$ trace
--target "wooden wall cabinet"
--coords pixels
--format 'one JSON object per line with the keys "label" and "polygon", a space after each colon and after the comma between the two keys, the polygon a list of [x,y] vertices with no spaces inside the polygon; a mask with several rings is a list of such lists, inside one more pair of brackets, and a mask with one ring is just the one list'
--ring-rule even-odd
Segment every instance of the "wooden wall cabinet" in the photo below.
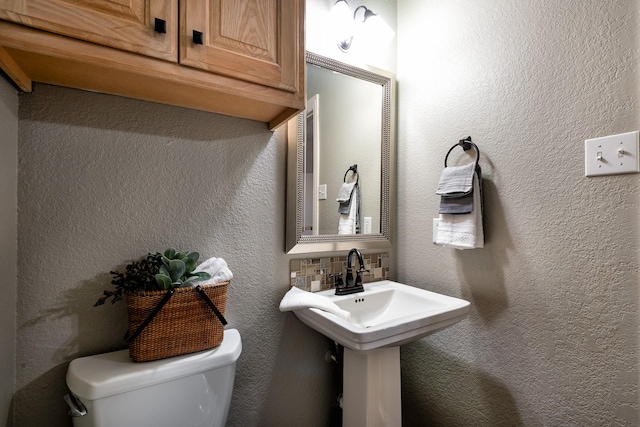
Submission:
{"label": "wooden wall cabinet", "polygon": [[0,0],[0,68],[23,90],[29,92],[33,81],[102,92],[247,118],[266,122],[274,129],[305,108],[304,0],[72,0]]}
{"label": "wooden wall cabinet", "polygon": [[[292,22],[296,22],[296,11],[291,0],[215,0],[193,1],[181,1],[181,12],[180,63],[202,69],[227,74],[235,77],[292,92],[297,91],[297,77],[293,72],[296,68],[294,55],[285,54],[296,42],[298,35]],[[193,38],[194,31],[204,33],[203,44],[194,43]]]}
{"label": "wooden wall cabinet", "polygon": [[[127,51],[177,62],[178,40],[178,0],[75,0],[71,2],[67,0],[0,0],[0,19],[6,20],[45,31]],[[165,22],[166,32],[162,33],[154,31],[156,18]]]}

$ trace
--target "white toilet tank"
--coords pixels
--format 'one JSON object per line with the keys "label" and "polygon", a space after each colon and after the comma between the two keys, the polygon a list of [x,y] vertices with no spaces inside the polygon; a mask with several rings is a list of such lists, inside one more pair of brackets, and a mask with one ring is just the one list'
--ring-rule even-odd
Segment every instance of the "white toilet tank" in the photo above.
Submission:
{"label": "white toilet tank", "polygon": [[74,359],[69,365],[66,381],[70,390],[86,408],[86,415],[73,417],[73,427],[188,427],[223,427],[226,422],[233,389],[236,362],[242,350],[240,334],[235,328],[224,331],[224,339],[218,347],[206,351],[154,361],[138,363],[131,361],[127,350],[119,351]]}

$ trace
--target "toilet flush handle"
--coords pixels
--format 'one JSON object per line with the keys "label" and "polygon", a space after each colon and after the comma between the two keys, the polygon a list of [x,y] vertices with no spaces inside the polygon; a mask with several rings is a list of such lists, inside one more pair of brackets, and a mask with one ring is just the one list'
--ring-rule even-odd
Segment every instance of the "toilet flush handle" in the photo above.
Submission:
{"label": "toilet flush handle", "polygon": [[64,400],[66,401],[70,408],[69,415],[72,417],[81,417],[87,415],[87,410],[83,403],[81,402],[79,398],[72,393],[70,393],[64,396]]}

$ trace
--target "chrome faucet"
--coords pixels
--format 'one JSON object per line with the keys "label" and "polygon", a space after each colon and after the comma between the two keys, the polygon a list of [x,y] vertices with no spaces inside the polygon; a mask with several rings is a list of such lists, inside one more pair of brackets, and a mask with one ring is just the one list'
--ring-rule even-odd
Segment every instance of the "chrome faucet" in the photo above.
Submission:
{"label": "chrome faucet", "polygon": [[[342,283],[341,273],[337,274],[338,279],[336,281],[335,295],[345,295],[360,292],[365,292],[362,283],[362,272],[369,271],[364,268],[364,261],[361,253],[358,249],[354,248],[350,250],[350,251],[347,257],[347,265],[345,282]],[[355,279],[353,273],[353,269],[351,260],[354,253],[357,257],[360,269],[356,271]]]}

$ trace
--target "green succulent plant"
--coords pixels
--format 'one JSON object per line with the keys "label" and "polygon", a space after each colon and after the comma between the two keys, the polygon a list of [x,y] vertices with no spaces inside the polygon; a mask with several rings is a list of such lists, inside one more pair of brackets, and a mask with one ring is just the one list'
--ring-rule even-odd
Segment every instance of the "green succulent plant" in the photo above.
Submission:
{"label": "green succulent plant", "polygon": [[199,256],[199,252],[185,252],[187,253],[178,252],[173,248],[167,248],[161,258],[161,264],[158,274],[155,275],[155,279],[158,285],[161,289],[169,289],[179,287],[192,286],[194,282],[207,280],[211,278],[210,274],[205,272],[194,272]]}
{"label": "green succulent plant", "polygon": [[113,271],[109,272],[113,277],[111,283],[115,286],[116,290],[105,290],[94,306],[102,305],[111,298],[114,303],[124,298],[125,292],[132,292],[166,290],[177,287],[192,286],[194,282],[211,279],[210,274],[205,272],[193,272],[200,255],[196,252],[178,252],[173,248],[168,248],[162,253],[150,253],[144,258],[126,265],[124,272]]}

